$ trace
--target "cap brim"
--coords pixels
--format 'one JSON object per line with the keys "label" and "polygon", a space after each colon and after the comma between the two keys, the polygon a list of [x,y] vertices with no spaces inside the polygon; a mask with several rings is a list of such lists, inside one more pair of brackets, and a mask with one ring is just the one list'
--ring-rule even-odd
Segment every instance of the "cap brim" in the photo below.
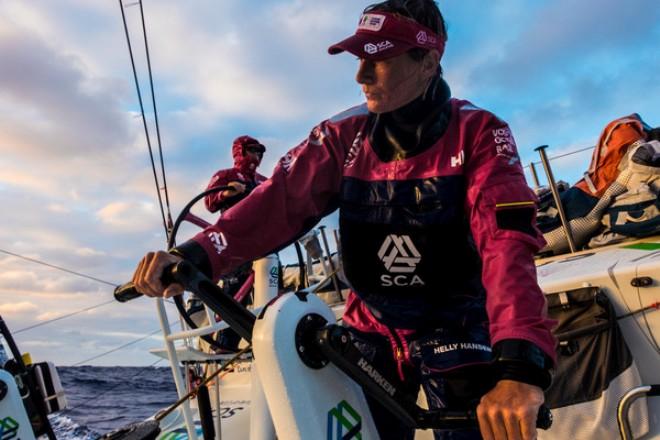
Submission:
{"label": "cap brim", "polygon": [[328,53],[334,55],[346,51],[362,59],[379,60],[390,58],[404,53],[415,46],[396,40],[390,38],[386,39],[372,35],[357,33],[333,45],[328,48]]}

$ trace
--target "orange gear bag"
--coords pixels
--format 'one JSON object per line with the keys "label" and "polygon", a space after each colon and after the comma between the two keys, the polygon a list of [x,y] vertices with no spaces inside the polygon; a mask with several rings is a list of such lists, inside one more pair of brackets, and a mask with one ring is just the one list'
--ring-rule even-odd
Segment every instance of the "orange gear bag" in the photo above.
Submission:
{"label": "orange gear bag", "polygon": [[614,182],[627,163],[625,159],[629,148],[635,142],[646,139],[646,133],[650,128],[641,118],[638,114],[634,114],[611,121],[604,129],[594,150],[589,168],[582,179],[574,185],[587,194],[600,198],[608,187]]}

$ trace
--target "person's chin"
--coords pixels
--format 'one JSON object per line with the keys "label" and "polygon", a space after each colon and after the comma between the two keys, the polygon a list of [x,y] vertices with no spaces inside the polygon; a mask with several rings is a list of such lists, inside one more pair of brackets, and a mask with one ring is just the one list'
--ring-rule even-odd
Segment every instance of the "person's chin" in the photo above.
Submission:
{"label": "person's chin", "polygon": [[367,100],[367,109],[372,113],[383,113],[387,111],[386,109],[386,105],[379,101],[373,100]]}

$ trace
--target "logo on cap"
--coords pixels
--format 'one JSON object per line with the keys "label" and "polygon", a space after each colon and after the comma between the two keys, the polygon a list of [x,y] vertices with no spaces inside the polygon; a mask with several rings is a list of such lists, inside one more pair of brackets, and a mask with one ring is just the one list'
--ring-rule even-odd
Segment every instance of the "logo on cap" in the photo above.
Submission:
{"label": "logo on cap", "polygon": [[384,23],[386,18],[384,15],[376,14],[366,14],[362,15],[358,25],[358,29],[361,29],[376,32],[380,31]]}
{"label": "logo on cap", "polygon": [[425,31],[421,30],[417,33],[416,37],[417,43],[423,45],[432,44],[436,44],[437,40],[438,39],[434,36],[429,34]]}
{"label": "logo on cap", "polygon": [[372,55],[387,49],[393,48],[394,46],[389,40],[385,40],[375,44],[371,43],[368,43],[364,45],[364,51],[369,54]]}

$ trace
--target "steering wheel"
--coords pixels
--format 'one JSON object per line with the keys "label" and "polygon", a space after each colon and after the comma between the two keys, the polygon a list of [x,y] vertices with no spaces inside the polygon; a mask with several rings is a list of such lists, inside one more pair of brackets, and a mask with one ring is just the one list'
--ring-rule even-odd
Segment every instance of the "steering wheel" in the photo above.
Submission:
{"label": "steering wheel", "polygon": [[[176,218],[169,236],[168,243],[168,249],[174,248],[176,243],[176,236],[181,225],[186,220],[198,226],[203,227],[201,223],[194,221],[189,217],[190,211],[195,204],[201,199],[209,195],[233,188],[230,186],[218,186],[206,190],[192,198],[184,207]],[[181,317],[191,329],[197,329],[198,327],[192,319],[185,306],[182,295],[173,296],[174,303]],[[201,335],[200,338],[215,348],[222,348],[219,343],[208,335]],[[243,293],[245,285],[253,283],[254,277],[248,277],[243,285],[236,294],[234,298],[240,301],[239,295]]]}
{"label": "steering wheel", "polygon": [[[168,239],[168,250],[175,247],[177,233],[183,221],[188,221],[202,228],[208,226],[208,223],[190,213],[191,208],[201,199],[208,195],[233,188],[229,186],[218,186],[203,191],[193,198],[186,204],[177,217],[174,223]],[[125,302],[142,295],[133,287],[131,282],[116,288],[114,294],[116,300],[120,302]],[[173,297],[174,304],[182,318],[191,329],[197,329],[198,327],[192,319],[185,307],[182,295]],[[300,281],[301,285],[305,285],[305,268],[300,248],[296,240],[295,242],[300,270]],[[254,275],[247,278],[243,285],[234,296],[235,300],[240,301],[247,292],[246,286],[253,283],[254,279]],[[207,343],[216,348],[221,348],[219,344],[207,334],[199,336]]]}

